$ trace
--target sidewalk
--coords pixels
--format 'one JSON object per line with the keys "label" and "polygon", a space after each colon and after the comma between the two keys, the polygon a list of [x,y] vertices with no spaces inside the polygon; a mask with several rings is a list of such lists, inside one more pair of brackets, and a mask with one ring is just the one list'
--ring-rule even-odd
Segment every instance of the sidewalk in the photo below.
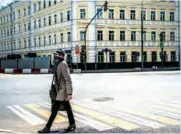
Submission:
{"label": "sidewalk", "polygon": [[164,67],[163,69],[161,68],[157,68],[157,70],[153,70],[152,68],[144,68],[142,71],[141,68],[126,69],[111,69],[97,70],[82,70],[81,73],[117,73],[132,72],[142,72],[157,71],[171,71],[180,70],[180,68],[178,67]]}

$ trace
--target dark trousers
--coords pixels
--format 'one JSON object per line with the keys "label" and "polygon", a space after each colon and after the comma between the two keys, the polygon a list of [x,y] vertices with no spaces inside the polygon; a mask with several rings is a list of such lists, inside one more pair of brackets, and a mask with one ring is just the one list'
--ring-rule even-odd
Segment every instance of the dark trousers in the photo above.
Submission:
{"label": "dark trousers", "polygon": [[53,122],[58,112],[61,105],[63,105],[63,106],[67,112],[68,117],[69,121],[70,126],[71,125],[75,124],[74,116],[72,110],[72,109],[70,105],[69,101],[55,101],[52,107],[52,111],[49,119],[47,123],[46,127],[51,128]]}

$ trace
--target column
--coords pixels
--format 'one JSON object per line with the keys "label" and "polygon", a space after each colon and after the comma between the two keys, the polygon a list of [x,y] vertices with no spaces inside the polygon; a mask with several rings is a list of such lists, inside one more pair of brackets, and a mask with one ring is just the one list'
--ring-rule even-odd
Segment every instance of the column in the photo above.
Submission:
{"label": "column", "polygon": [[[96,45],[96,40],[95,42],[96,38],[96,27],[95,20],[93,20],[89,26],[87,30],[87,35],[89,35],[89,37],[87,37],[87,40],[90,40],[90,42],[86,43],[90,46],[87,46],[87,48],[89,52],[89,54],[87,56],[89,57],[89,61],[86,62],[91,63],[95,63],[95,57],[96,53],[95,49]],[[88,5],[88,10],[89,8],[88,14],[88,18],[93,18],[96,13],[96,6],[95,1],[90,1]]]}
{"label": "column", "polygon": [[150,62],[152,61],[152,55],[151,51],[147,51],[147,61]]}
{"label": "column", "polygon": [[72,54],[72,63],[77,63],[77,55],[75,53],[75,48],[74,50],[75,46],[75,42],[78,40],[77,31],[77,19],[76,21],[77,17],[77,13],[78,15],[77,10],[77,2],[76,1],[78,0],[72,0],[71,5],[71,16],[72,20],[71,23],[71,34],[72,40],[71,45],[72,51],[71,56]]}
{"label": "column", "polygon": [[116,63],[119,63],[120,61],[120,51],[115,51]]}
{"label": "column", "polygon": [[131,51],[126,51],[127,58],[127,62],[131,62],[131,58],[132,54],[131,56]]}

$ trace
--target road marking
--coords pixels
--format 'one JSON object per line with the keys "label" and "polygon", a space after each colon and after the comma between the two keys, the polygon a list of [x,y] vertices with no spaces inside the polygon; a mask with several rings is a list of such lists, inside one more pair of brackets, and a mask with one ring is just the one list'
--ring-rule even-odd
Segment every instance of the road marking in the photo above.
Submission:
{"label": "road marking", "polygon": [[178,114],[172,113],[170,112],[157,109],[153,109],[152,113],[153,112],[155,114],[156,114],[164,116],[169,117],[180,120],[180,115]]}
{"label": "road marking", "polygon": [[[81,115],[78,113],[74,112],[75,117],[75,121],[76,120],[82,123],[92,127],[100,131],[110,130],[111,129],[116,128],[110,125],[108,125],[104,123],[97,121],[83,115]],[[43,103],[40,105],[50,108],[50,104],[48,103],[44,103],[43,105]],[[68,115],[66,113],[61,111],[61,115],[62,114],[66,116]]]}
{"label": "road marking", "polygon": [[20,108],[16,106],[7,106],[7,108],[8,108],[22,119],[26,121],[28,123],[32,125],[46,124],[45,123],[45,121],[34,115],[33,115],[27,111],[23,110],[21,109],[23,108],[18,109]]}
{"label": "road marking", "polygon": [[[90,106],[91,108],[96,110],[100,112],[102,111],[103,113],[108,114],[112,116],[120,118],[124,120],[132,122],[140,125],[149,127],[154,128],[158,128],[163,127],[166,125],[153,121],[151,121],[151,120],[140,117],[136,117],[136,116],[121,112],[117,112],[117,111],[111,109],[111,110],[105,107],[101,108],[104,109],[105,110],[99,110],[100,108],[95,106],[97,105],[96,104],[92,102],[90,102],[89,104],[89,108]],[[83,106],[86,106],[82,104],[80,104]]]}
{"label": "road marking", "polygon": [[[49,119],[51,113],[48,111],[40,108],[40,106],[36,104],[26,104],[25,106],[37,113],[48,119]],[[63,122],[67,121],[67,118],[59,115],[57,115],[54,121],[55,121],[55,123]]]}
{"label": "road marking", "polygon": [[73,101],[72,100],[73,105],[72,106],[75,111],[83,113],[86,115],[87,115],[95,119],[100,120],[108,124],[113,125],[120,128],[127,130],[131,130],[135,129],[140,128],[140,126],[133,123],[131,123],[127,121],[122,120],[115,117],[113,117],[102,112],[104,110],[99,110],[95,111],[95,109],[93,109],[87,106],[83,106]]}
{"label": "road marking", "polygon": [[[176,125],[180,124],[180,121],[167,117],[159,115],[154,115],[156,114],[146,112],[142,110],[140,112],[140,110],[138,111],[134,109],[121,109],[117,106],[119,105],[113,104],[111,104],[111,107],[114,109],[112,109],[113,111],[118,110],[119,113],[119,111],[122,112],[127,113],[137,116],[147,119],[155,121],[158,121],[164,124],[172,125]],[[94,102],[90,101],[91,100],[86,100],[84,101],[88,101],[89,105],[90,103],[94,103],[94,105],[99,105]],[[105,105],[104,106],[105,108]]]}
{"label": "road marking", "polygon": [[170,107],[166,107],[163,105],[159,105],[151,107],[153,108],[163,110],[175,113],[181,114],[181,109]]}
{"label": "road marking", "polygon": [[176,108],[179,108],[180,110],[181,106],[180,104],[174,104],[169,102],[163,101],[158,101],[158,103],[164,105]]}

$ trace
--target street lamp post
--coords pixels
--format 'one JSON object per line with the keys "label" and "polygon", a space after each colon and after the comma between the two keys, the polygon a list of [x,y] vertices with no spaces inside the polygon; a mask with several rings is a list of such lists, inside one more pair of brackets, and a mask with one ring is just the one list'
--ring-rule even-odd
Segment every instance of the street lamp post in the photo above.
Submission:
{"label": "street lamp post", "polygon": [[160,58],[161,56],[161,62],[162,70],[163,68],[164,64],[163,66],[164,54],[164,46],[163,37],[163,33],[160,33],[160,41],[161,53]]}
{"label": "street lamp post", "polygon": [[101,52],[105,52],[106,54],[106,70],[107,68],[107,53],[113,51],[110,49],[106,48],[101,50],[103,51]]}
{"label": "street lamp post", "polygon": [[[85,28],[85,51],[87,51],[86,39],[86,35],[88,27],[95,18],[99,13],[99,12],[103,10],[102,9],[104,6],[104,11],[107,11],[108,7],[107,8],[108,3],[106,0],[99,11],[98,9],[98,11],[87,25]],[[85,59],[85,71],[87,68],[87,58],[85,57],[84,61]]]}

